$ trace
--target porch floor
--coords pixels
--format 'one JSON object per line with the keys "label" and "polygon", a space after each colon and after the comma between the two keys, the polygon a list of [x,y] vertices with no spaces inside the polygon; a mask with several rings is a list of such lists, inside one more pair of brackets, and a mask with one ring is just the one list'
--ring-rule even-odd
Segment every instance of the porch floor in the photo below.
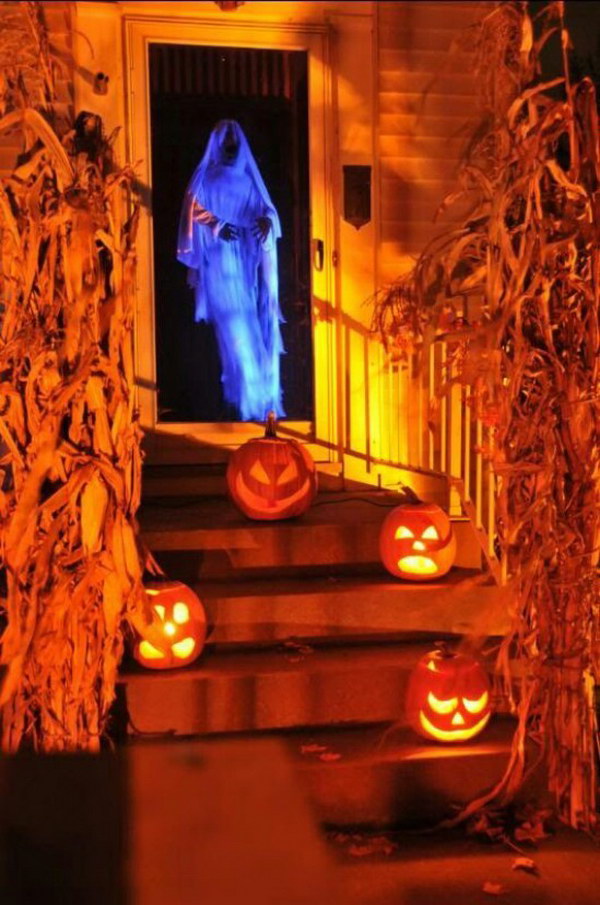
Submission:
{"label": "porch floor", "polygon": [[[562,828],[554,838],[543,840],[538,850],[526,849],[525,856],[534,860],[538,870],[537,875],[511,868],[518,854],[502,847],[487,845],[466,839],[462,834],[432,836],[402,839],[397,851],[389,858],[354,858],[346,856],[339,871],[347,905],[472,905],[487,905],[493,901],[516,905],[596,905],[598,898],[597,880],[600,851],[598,844],[585,836]],[[498,896],[484,892],[485,883],[498,884],[504,890]]]}
{"label": "porch floor", "polygon": [[[535,861],[538,875],[512,870],[516,852],[465,838],[464,833],[415,835],[377,831],[375,836],[319,830],[317,817],[298,780],[297,759],[287,756],[279,739],[265,737],[193,742],[149,742],[131,745],[114,756],[59,758],[21,757],[2,761],[0,773],[4,790],[0,829],[0,895],[3,901],[21,905],[37,902],[66,905],[198,905],[362,905],[480,905],[495,900],[482,889],[486,882],[501,884],[507,892],[497,900],[517,905],[597,905],[599,848],[590,838],[563,829],[535,849],[525,847],[524,854]],[[439,756],[451,765],[453,754],[442,748]],[[334,762],[322,765],[339,769]]]}

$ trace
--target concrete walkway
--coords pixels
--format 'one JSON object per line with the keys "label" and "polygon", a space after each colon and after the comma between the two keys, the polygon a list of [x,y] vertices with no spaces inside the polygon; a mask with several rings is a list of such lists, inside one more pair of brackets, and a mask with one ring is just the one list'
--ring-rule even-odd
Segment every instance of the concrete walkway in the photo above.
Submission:
{"label": "concrete walkway", "polygon": [[[583,835],[562,831],[530,854],[540,870],[537,876],[511,870],[515,854],[459,836],[404,835],[393,839],[390,853],[352,857],[347,845],[321,831],[314,811],[301,785],[296,767],[276,738],[224,739],[209,743],[149,742],[97,757],[21,757],[0,759],[0,902],[4,905],[106,905],[482,905],[495,901],[516,905],[597,905],[600,901],[600,849]],[[500,884],[507,892],[495,897],[483,891],[484,883]]]}
{"label": "concrete walkway", "polygon": [[[527,848],[524,854],[535,861],[539,872],[535,874],[511,868],[518,854],[500,845],[486,845],[457,834],[450,836],[401,838],[398,849],[393,855],[358,858],[343,854],[345,846],[334,845],[340,864],[343,888],[349,905],[489,905],[494,902],[510,905],[598,905],[600,901],[600,845],[582,834],[562,828],[555,837],[542,841],[537,849]],[[487,883],[502,887],[500,894],[485,893],[483,886]]]}

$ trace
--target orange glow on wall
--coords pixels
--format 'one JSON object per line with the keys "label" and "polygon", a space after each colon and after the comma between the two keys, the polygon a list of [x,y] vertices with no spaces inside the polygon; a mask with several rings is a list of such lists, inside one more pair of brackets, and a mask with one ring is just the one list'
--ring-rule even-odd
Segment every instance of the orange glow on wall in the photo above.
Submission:
{"label": "orange glow on wall", "polygon": [[486,727],[491,715],[490,692],[488,678],[481,664],[472,657],[461,654],[450,654],[444,651],[434,651],[424,655],[411,674],[406,701],[406,710],[409,723],[415,731],[426,738],[446,743],[466,742],[476,736]]}
{"label": "orange glow on wall", "polygon": [[153,669],[165,669],[183,667],[194,661],[202,653],[206,635],[206,616],[202,603],[193,590],[177,580],[147,584],[146,590],[153,613],[153,621],[148,629],[147,637],[139,636],[134,649],[134,657],[143,666]]}

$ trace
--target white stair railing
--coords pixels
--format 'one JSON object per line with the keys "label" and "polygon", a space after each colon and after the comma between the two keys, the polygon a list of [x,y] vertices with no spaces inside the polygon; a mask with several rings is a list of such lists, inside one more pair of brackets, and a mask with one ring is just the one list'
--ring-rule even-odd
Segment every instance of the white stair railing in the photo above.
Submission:
{"label": "white stair railing", "polygon": [[464,515],[471,520],[490,568],[499,581],[501,570],[495,550],[496,480],[492,463],[494,426],[477,416],[472,405],[472,389],[455,381],[456,373],[447,339],[436,339],[419,359],[416,353],[397,361],[387,352],[376,335],[351,318],[344,318],[343,324],[346,379],[345,384],[345,451],[363,457],[375,474],[377,465],[387,465],[445,476],[448,484],[448,502],[450,514],[456,516]]}

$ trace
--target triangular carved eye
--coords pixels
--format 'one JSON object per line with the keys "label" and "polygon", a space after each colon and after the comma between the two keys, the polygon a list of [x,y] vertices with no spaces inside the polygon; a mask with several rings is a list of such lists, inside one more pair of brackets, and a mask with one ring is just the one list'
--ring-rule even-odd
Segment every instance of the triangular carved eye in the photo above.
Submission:
{"label": "triangular carved eye", "polygon": [[256,459],[250,470],[250,476],[256,480],[260,483],[268,485],[271,481],[262,463],[259,459]]}
{"label": "triangular carved eye", "polygon": [[160,620],[164,622],[166,611],[165,606],[160,604],[156,604],[152,607],[157,614]]}
{"label": "triangular carved eye", "polygon": [[295,461],[290,461],[285,468],[278,478],[277,481],[278,484],[285,484],[289,482],[294,479],[297,475],[297,467]]}
{"label": "triangular carved eye", "polygon": [[404,539],[413,538],[414,536],[413,532],[405,525],[400,525],[396,530],[395,535],[395,539],[399,540]]}
{"label": "triangular carved eye", "polygon": [[421,536],[425,540],[439,540],[439,535],[437,529],[432,525],[431,525],[425,529]]}

